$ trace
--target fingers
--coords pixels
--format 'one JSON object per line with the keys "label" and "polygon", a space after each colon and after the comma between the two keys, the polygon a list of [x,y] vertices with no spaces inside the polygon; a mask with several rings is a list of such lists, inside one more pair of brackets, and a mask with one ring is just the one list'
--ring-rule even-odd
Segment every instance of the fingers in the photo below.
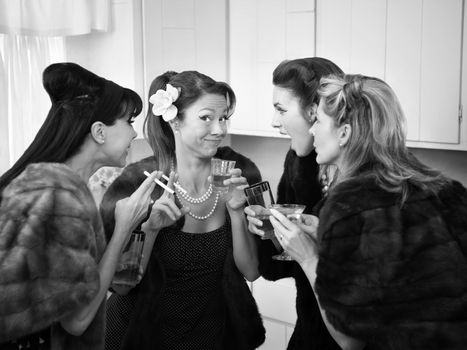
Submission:
{"label": "fingers", "polygon": [[285,230],[283,225],[273,216],[271,216],[270,219],[270,221],[272,225],[274,228],[274,234],[282,247],[285,249],[286,241],[285,237],[287,237],[288,236],[284,236]]}
{"label": "fingers", "polygon": [[251,216],[255,216],[256,214],[254,210],[250,208],[252,207],[249,206],[247,208],[246,206],[244,210],[243,208],[243,211],[246,215]]}
{"label": "fingers", "polygon": [[[174,184],[176,181],[178,177],[176,173],[173,171],[171,171],[169,175],[166,186],[171,189],[174,190]],[[164,191],[164,195],[167,196],[173,195],[165,189]],[[167,180],[167,177],[165,177],[166,178]]]}
{"label": "fingers", "polygon": [[[252,233],[261,237],[263,237],[265,234],[265,232],[261,230],[256,226],[258,225],[252,224],[254,223],[249,223],[248,226],[248,230]],[[262,224],[261,222],[261,225],[258,226],[261,226]]]}
{"label": "fingers", "polygon": [[305,225],[310,226],[315,226],[317,227],[319,223],[319,218],[313,215],[307,214],[302,214],[302,221]]}
{"label": "fingers", "polygon": [[260,205],[251,205],[244,208],[245,215],[246,214],[253,217],[258,215],[262,213],[269,213],[269,211],[267,209]]}
{"label": "fingers", "polygon": [[253,225],[261,227],[263,225],[262,220],[261,220],[258,218],[257,217],[248,215],[247,217],[247,221]]}
{"label": "fingers", "polygon": [[187,214],[190,210],[189,208],[185,207],[179,208],[173,200],[172,198],[162,197],[160,199],[156,201],[153,207],[153,211],[158,211],[163,213],[168,216],[171,220],[176,221],[181,217]]}
{"label": "fingers", "polygon": [[242,169],[237,168],[233,168],[235,169],[230,170],[230,175],[231,173],[232,177],[236,178],[242,176]]}
{"label": "fingers", "polygon": [[153,207],[153,211],[156,210],[163,213],[173,221],[176,221],[181,214],[180,210],[177,207],[177,212],[172,209],[167,203],[156,202],[154,206]]}
{"label": "fingers", "polygon": [[295,227],[298,227],[293,223],[288,219],[288,218],[278,211],[274,209],[270,209],[270,212],[273,217],[284,227],[287,229],[291,230]]}
{"label": "fingers", "polygon": [[238,176],[231,175],[233,176],[228,179],[224,180],[224,185],[234,185],[232,186],[246,185],[244,188],[248,187],[248,183],[246,178],[236,175]]}
{"label": "fingers", "polygon": [[157,177],[159,180],[163,172],[157,171],[151,172],[143,182],[133,194],[133,195],[137,196],[141,196],[144,194],[149,193],[149,195],[153,191],[156,184],[154,181]]}
{"label": "fingers", "polygon": [[317,241],[317,227],[312,225],[306,225],[302,223],[298,223],[299,228],[308,236],[315,241]]}
{"label": "fingers", "polygon": [[263,224],[262,220],[252,216],[247,216],[248,226],[248,230],[252,233],[262,237],[265,235],[265,232],[258,228],[263,226]]}

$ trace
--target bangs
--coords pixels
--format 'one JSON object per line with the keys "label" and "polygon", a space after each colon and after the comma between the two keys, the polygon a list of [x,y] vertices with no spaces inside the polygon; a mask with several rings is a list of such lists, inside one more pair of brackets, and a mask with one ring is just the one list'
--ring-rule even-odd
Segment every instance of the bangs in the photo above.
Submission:
{"label": "bangs", "polygon": [[131,119],[137,116],[141,113],[142,109],[142,101],[138,94],[132,90],[125,88],[120,105],[120,111],[119,115],[117,119],[125,118],[126,117]]}

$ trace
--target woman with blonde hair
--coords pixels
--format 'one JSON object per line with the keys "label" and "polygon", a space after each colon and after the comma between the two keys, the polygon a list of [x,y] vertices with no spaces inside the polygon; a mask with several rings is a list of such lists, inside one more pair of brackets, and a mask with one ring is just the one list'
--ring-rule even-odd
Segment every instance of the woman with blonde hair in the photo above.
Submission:
{"label": "woman with blonde hair", "polygon": [[463,349],[467,343],[467,193],[464,186],[421,163],[406,148],[405,118],[398,100],[392,89],[380,79],[358,75],[322,78],[319,93],[321,98],[315,122],[310,130],[314,136],[318,164],[336,164],[338,171],[328,196],[321,204],[319,215],[319,225],[294,225],[279,213],[273,212],[272,222],[282,245],[302,267],[318,297],[323,317],[330,332],[343,349]]}

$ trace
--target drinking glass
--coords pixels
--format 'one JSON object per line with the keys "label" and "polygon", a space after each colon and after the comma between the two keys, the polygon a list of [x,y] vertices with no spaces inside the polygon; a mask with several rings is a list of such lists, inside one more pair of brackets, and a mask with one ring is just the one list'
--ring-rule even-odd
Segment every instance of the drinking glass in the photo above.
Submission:
{"label": "drinking glass", "polygon": [[129,240],[119,259],[119,270],[115,272],[112,283],[117,284],[134,286],[138,281],[141,267],[143,247],[145,238],[145,232],[138,230],[133,231]]}
{"label": "drinking glass", "polygon": [[247,187],[244,191],[248,205],[255,211],[257,218],[263,222],[261,229],[265,234],[260,239],[271,239],[274,234],[274,229],[269,219],[270,213],[269,209],[266,208],[273,204],[274,204],[274,198],[268,181],[264,181]]}
{"label": "drinking glass", "polygon": [[[299,223],[302,219],[301,215],[306,207],[305,205],[295,204],[273,204],[268,208],[277,210],[285,216],[291,221],[295,223]],[[272,259],[282,261],[289,261],[293,260],[291,256],[284,250],[283,252],[277,255],[272,256]],[[263,224],[264,226],[264,221]]]}
{"label": "drinking glass", "polygon": [[231,160],[227,160],[216,158],[211,158],[211,169],[212,183],[216,191],[223,193],[228,193],[228,186],[224,185],[223,182],[231,177],[230,171],[234,168],[236,162]]}

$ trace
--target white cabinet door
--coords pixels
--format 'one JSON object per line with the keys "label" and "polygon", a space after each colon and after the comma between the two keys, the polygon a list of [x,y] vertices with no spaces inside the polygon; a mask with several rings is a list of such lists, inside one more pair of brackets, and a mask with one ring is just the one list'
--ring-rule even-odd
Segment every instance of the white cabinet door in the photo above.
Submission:
{"label": "white cabinet door", "polygon": [[425,141],[445,143],[459,143],[459,123],[458,112],[460,101],[462,20],[462,0],[423,0],[423,11],[421,67],[421,89],[420,93],[421,107],[420,141]]}
{"label": "white cabinet door", "polygon": [[422,9],[423,0],[392,0],[388,2],[387,24],[387,33],[386,76],[386,80],[396,93],[403,107],[407,120],[407,126],[408,132],[407,136],[409,140],[419,140],[420,136],[420,111],[421,71],[420,67],[421,57],[422,15],[421,7]]}
{"label": "white cabinet door", "polygon": [[271,126],[273,114],[272,97],[272,74],[274,69],[282,60],[303,57],[314,57],[314,0],[236,0],[229,2],[229,80],[238,98],[236,110],[231,122],[231,132],[238,134],[266,136],[280,136]]}
{"label": "white cabinet door", "polygon": [[460,133],[459,126],[458,111],[460,100],[462,20],[463,0],[414,0],[409,2],[402,0],[388,0],[386,80],[392,86],[402,103],[408,122],[408,140],[443,143],[460,143]]}
{"label": "white cabinet door", "polygon": [[227,81],[227,34],[226,11],[226,0],[148,0],[143,2],[143,35],[144,57],[144,84],[146,92],[154,78],[168,70],[180,71],[185,70],[197,70],[208,75],[217,80]]}
{"label": "white cabinet door", "polygon": [[347,73],[363,73],[367,75],[383,78],[384,72],[386,17],[386,0],[318,0],[316,12],[316,55],[330,59],[338,65]]}

